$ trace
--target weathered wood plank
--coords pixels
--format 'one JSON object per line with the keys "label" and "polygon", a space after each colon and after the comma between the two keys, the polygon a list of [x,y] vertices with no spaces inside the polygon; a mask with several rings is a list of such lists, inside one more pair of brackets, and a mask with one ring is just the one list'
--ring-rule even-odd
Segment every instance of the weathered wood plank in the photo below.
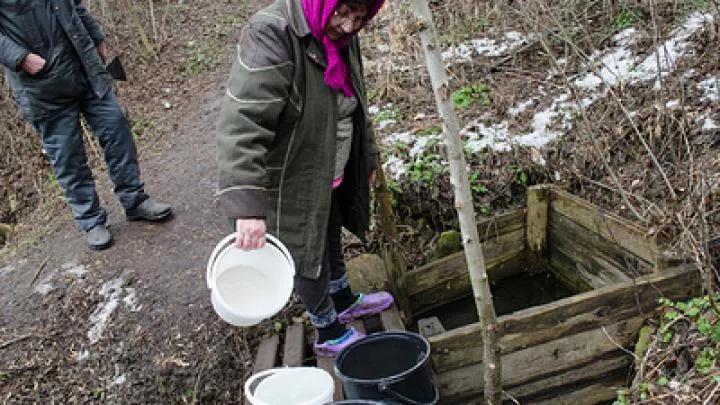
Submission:
{"label": "weathered wood plank", "polygon": [[282,362],[283,366],[294,367],[302,366],[302,363],[305,356],[305,348],[306,346],[304,326],[300,323],[296,323],[289,326],[286,331],[285,338]]}
{"label": "weathered wood plank", "polygon": [[655,265],[645,261],[631,252],[598,235],[590,232],[567,217],[559,213],[554,213],[549,229],[549,245],[550,257],[552,262],[552,254],[556,251],[561,251],[576,264],[576,269],[584,274],[596,288],[607,283],[613,283],[626,280],[653,272]]}
{"label": "weathered wood plank", "polygon": [[554,212],[559,212],[587,229],[591,232],[600,235],[609,241],[623,247],[644,260],[655,265],[660,254],[655,242],[648,237],[646,230],[635,224],[578,197],[554,187],[552,190],[550,220],[552,224]]}
{"label": "weathered wood plank", "polygon": [[380,313],[380,317],[383,327],[385,331],[404,331],[405,329],[404,323],[401,317],[395,304],[393,304],[390,308]]}
{"label": "weathered wood plank", "polygon": [[[615,259],[604,255],[599,251],[598,246],[587,245],[578,237],[566,228],[560,229],[551,226],[550,233],[552,240],[549,250],[550,264],[564,262],[555,269],[555,273],[566,279],[576,278],[582,283],[589,285],[594,289],[630,280],[621,266]],[[568,259],[563,262],[563,255]]]}
{"label": "weathered wood plank", "polygon": [[333,377],[335,384],[335,390],[333,398],[335,401],[344,399],[342,383],[340,379],[336,375],[334,369],[334,359],[327,357],[317,357],[317,367],[321,368],[327,372]]}
{"label": "weathered wood plank", "polygon": [[[618,350],[618,346],[625,347],[632,345],[638,330],[644,321],[644,317],[638,317],[596,329],[579,333],[531,347],[502,355],[502,376],[503,386],[513,387],[525,382],[535,380],[539,377],[553,375],[593,361]],[[481,392],[483,379],[477,377],[482,375],[483,363],[476,363],[468,366],[441,373],[438,379],[438,384],[443,398],[462,397],[474,392]]]}
{"label": "weathered wood plank", "polygon": [[633,357],[621,350],[617,350],[613,355],[608,358],[590,361],[588,364],[568,370],[562,372],[555,375],[529,382],[506,389],[515,399],[520,399],[523,404],[532,402],[532,398],[537,398],[541,392],[545,392],[552,391],[557,393],[562,391],[561,387],[575,384],[582,381],[592,380],[598,377],[620,370],[624,370],[626,375],[632,366],[633,362]]}
{"label": "weathered wood plank", "polygon": [[366,329],[364,321],[360,319],[357,319],[353,321],[352,320],[351,324],[355,329],[364,334],[366,334]]}
{"label": "weathered wood plank", "polygon": [[531,255],[543,256],[546,250],[548,240],[547,233],[548,217],[550,197],[550,188],[547,184],[529,187],[527,194],[527,214],[526,221],[527,225],[526,229],[527,241],[527,245]]}
{"label": "weathered wood plank", "polygon": [[623,379],[616,379],[612,381],[594,383],[572,391],[564,395],[557,396],[547,400],[523,402],[523,404],[542,405],[566,405],[589,404],[595,404],[602,403],[616,399],[617,397],[616,387],[622,386],[624,383]]}
{"label": "weathered wood plank", "polygon": [[[553,392],[553,398],[571,394],[577,391],[586,392],[584,385],[596,386],[598,380],[607,383],[605,387],[613,385],[617,382],[619,387],[624,381],[615,381],[611,375],[618,374],[627,375],[627,371],[631,366],[633,359],[628,354],[621,350],[617,350],[608,357],[591,361],[587,364],[546,377],[511,387],[504,387],[504,391],[522,404],[535,403],[544,393]],[[483,387],[480,385],[471,390],[442,397],[444,403],[462,404],[481,403]],[[578,404],[593,403],[589,402],[579,401]],[[563,390],[568,392],[562,394]]]}
{"label": "weathered wood plank", "polygon": [[481,242],[495,238],[508,233],[522,229],[525,229],[526,223],[526,214],[527,210],[524,208],[519,208],[495,216],[490,218],[485,218],[476,222],[479,236]]}
{"label": "weathered wood plank", "polygon": [[[687,265],[641,277],[635,280],[576,295],[547,304],[518,311],[498,318],[501,351],[506,354],[526,347],[530,347],[565,336],[593,329],[638,316],[649,316],[656,306],[656,299],[661,296],[673,299],[684,299],[698,294],[701,290],[700,278],[696,267]],[[475,323],[429,338],[433,349],[433,365],[438,373],[482,361],[483,349],[480,325]]]}
{"label": "weathered wood plank", "polygon": [[[259,345],[253,364],[252,375],[274,367],[278,356],[279,336],[277,335],[263,337]],[[250,403],[245,397],[243,391],[244,405],[250,405]]]}
{"label": "weathered wood plank", "polygon": [[[412,270],[408,272],[406,285],[410,296],[416,295],[436,285],[467,274],[467,266],[464,252],[461,251]],[[504,260],[525,249],[525,236],[522,228],[486,241],[482,245],[484,259],[489,272]]]}
{"label": "weathered wood plank", "polygon": [[[472,294],[472,290],[466,264],[464,252],[460,252],[456,262],[435,270],[433,274],[424,275],[428,278],[438,276],[445,280],[411,295],[411,306],[414,314],[420,314],[429,310]],[[495,281],[526,271],[528,266],[533,264],[528,262],[527,252],[524,248],[520,251],[512,251],[508,253],[507,257],[497,258],[491,262],[486,261],[486,270],[491,281]],[[424,277],[418,273],[418,279]]]}
{"label": "weathered wood plank", "polygon": [[260,343],[258,349],[253,366],[253,373],[257,373],[266,370],[275,366],[278,354],[279,339],[279,335],[273,335],[263,339]]}

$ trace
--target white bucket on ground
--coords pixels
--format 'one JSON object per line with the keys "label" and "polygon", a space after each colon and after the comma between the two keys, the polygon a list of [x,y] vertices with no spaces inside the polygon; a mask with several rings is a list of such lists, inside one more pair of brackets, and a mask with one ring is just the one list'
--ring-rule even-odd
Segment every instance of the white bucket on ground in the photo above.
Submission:
{"label": "white bucket on ground", "polygon": [[334,390],[334,382],[332,376],[320,368],[310,367],[291,367],[289,368],[273,368],[258,373],[250,377],[244,385],[245,396],[252,405],[320,405],[329,403],[333,400]]}
{"label": "white bucket on ground", "polygon": [[224,238],[214,249],[208,261],[207,270],[207,284],[211,291],[211,302],[216,313],[225,321],[236,326],[249,326],[271,317],[280,311],[287,302],[292,292],[295,270],[294,261],[285,246],[277,238],[267,234],[264,248],[252,250],[244,250],[234,247],[235,233]]}

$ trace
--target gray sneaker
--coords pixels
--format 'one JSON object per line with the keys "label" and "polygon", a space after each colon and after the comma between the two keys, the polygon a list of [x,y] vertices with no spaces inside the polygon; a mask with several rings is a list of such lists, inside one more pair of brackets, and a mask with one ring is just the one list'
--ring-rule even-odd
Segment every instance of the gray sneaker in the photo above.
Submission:
{"label": "gray sneaker", "polygon": [[172,213],[172,209],[170,205],[156,202],[148,198],[136,207],[126,211],[126,218],[130,221],[140,220],[153,221],[161,221],[169,218]]}
{"label": "gray sneaker", "polygon": [[103,250],[109,247],[112,243],[112,235],[104,224],[99,224],[87,231],[87,242],[90,248],[94,250]]}

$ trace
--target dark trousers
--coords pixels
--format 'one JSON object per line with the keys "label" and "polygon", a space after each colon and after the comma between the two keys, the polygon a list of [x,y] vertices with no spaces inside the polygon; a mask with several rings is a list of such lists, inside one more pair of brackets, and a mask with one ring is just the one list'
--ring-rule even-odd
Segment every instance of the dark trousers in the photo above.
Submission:
{"label": "dark trousers", "polygon": [[109,91],[103,98],[99,98],[91,91],[87,91],[85,95],[61,112],[50,117],[32,123],[42,139],[45,151],[48,155],[58,181],[63,188],[66,201],[72,209],[75,221],[82,230],[86,231],[97,225],[105,222],[107,212],[101,207],[96,191],[93,175],[88,165],[83,140],[80,118],[82,113],[103,149],[109,175],[114,187],[114,191],[125,210],[133,208],[147,198],[141,178],[136,149],[130,126],[113,92]]}
{"label": "dark trousers", "polygon": [[333,193],[325,249],[319,278],[315,279],[307,278],[296,275],[294,281],[295,291],[299,296],[309,315],[312,324],[316,327],[326,327],[337,319],[337,312],[330,295],[349,286],[342,250],[341,235],[341,217],[337,199]]}

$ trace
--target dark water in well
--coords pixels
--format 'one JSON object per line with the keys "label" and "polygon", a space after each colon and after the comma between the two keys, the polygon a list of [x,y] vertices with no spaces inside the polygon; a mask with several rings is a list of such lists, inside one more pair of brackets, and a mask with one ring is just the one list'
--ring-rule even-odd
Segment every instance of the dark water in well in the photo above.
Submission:
{"label": "dark water in well", "polygon": [[[548,270],[539,272],[523,273],[503,279],[491,284],[491,290],[497,316],[511,313],[523,309],[552,302],[575,294],[577,293],[569,289]],[[465,325],[478,322],[478,317],[473,296],[469,296],[417,316],[416,318],[438,317],[446,330],[453,329]]]}

